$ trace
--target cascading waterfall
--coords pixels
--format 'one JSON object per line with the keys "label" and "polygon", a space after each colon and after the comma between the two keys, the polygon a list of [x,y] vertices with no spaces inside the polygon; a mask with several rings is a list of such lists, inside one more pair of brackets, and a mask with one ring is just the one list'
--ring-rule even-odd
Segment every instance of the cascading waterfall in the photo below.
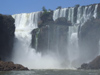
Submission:
{"label": "cascading waterfall", "polygon": [[96,18],[97,17],[97,13],[98,3],[95,7],[94,13],[93,17]]}
{"label": "cascading waterfall", "polygon": [[[59,18],[63,17],[67,17],[66,18],[69,22],[70,20],[73,25],[77,24],[81,24],[79,25],[83,24],[82,25],[89,19],[93,17],[96,18],[97,16],[97,10],[98,4],[96,4],[94,9],[92,6],[93,5],[82,7],[84,6],[79,6],[77,12],[77,17],[76,22],[74,22],[75,18],[74,16],[75,12],[74,14],[75,9],[74,11],[75,7],[67,8],[58,9],[54,11],[53,15],[53,19],[54,21]],[[67,11],[68,11],[68,12],[67,13]]]}
{"label": "cascading waterfall", "polygon": [[[94,6],[96,7],[93,9],[92,6],[81,7],[83,6],[78,7],[78,10],[77,13],[78,11],[77,16],[77,24],[80,24],[81,26],[89,19],[93,17],[96,18],[97,16],[97,10],[98,4]],[[94,11],[94,12],[93,13],[93,11]]]}
{"label": "cascading waterfall", "polygon": [[69,57],[70,61],[72,61],[76,59],[77,59],[78,55],[78,51],[79,53],[78,48],[78,33],[77,35],[78,30],[78,26],[73,26],[69,27],[69,32],[67,33],[69,33],[68,37],[69,35],[68,40],[68,49]]}
{"label": "cascading waterfall", "polygon": [[[79,34],[78,29],[80,25],[80,29],[81,31],[81,26],[89,19],[93,17],[96,18],[97,16],[97,11],[98,5],[97,3],[93,9],[92,5],[83,7],[84,6],[79,6],[77,9],[77,17],[76,19],[75,16],[74,17],[75,11],[74,13],[75,9],[74,11],[75,7],[67,8],[63,8],[65,9],[64,12],[62,7],[62,9],[58,9],[54,11],[53,15],[53,19],[54,21],[59,18],[64,17],[68,20],[66,21],[70,21],[71,22],[73,26],[69,26],[69,30],[68,35],[69,33],[68,40],[68,48],[66,49],[68,53],[69,61],[70,61],[69,68],[72,68],[73,66],[71,63],[79,58],[79,54],[78,41],[78,32]],[[65,16],[59,16],[63,14]],[[76,21],[75,23],[75,18],[76,20]]]}
{"label": "cascading waterfall", "polygon": [[73,25],[74,23],[74,7],[72,7],[68,9],[68,17],[67,19],[69,22],[70,20]]}
{"label": "cascading waterfall", "polygon": [[[31,48],[31,42],[32,38],[31,33],[32,30],[38,27],[38,26],[37,24],[40,19],[40,16],[41,12],[32,12],[34,13],[30,13],[28,14],[26,13],[13,15],[13,17],[15,20],[15,27],[16,25],[15,34],[15,39],[16,37],[15,41],[13,55],[12,61],[16,62],[14,63],[19,63],[24,65],[25,66],[26,66],[31,69],[35,68],[38,69],[53,68],[60,68],[58,65],[57,67],[58,63],[54,57],[50,57],[52,56],[48,54],[45,56],[41,56],[41,53],[37,53],[35,49]],[[37,42],[38,38],[36,36],[36,40]],[[36,48],[38,43],[36,42],[36,46]],[[37,34],[38,36],[38,33]]]}
{"label": "cascading waterfall", "polygon": [[61,8],[63,9],[58,9],[54,11],[53,15],[53,19],[54,21],[59,18],[62,17],[66,17],[66,12],[68,8]]}
{"label": "cascading waterfall", "polygon": [[[62,63],[60,63],[61,60],[59,61],[56,55],[57,54],[47,53],[46,55],[42,56],[41,53],[37,52],[36,51],[38,43],[38,37],[39,31],[37,32],[36,37],[36,47],[35,49],[31,48],[31,39],[32,41],[31,31],[36,28],[38,28],[38,21],[40,21],[40,16],[41,12],[34,12],[32,13],[28,13],[30,14],[25,13],[21,14],[12,15],[15,20],[15,24],[16,28],[15,33],[15,41],[13,55],[12,61],[16,62],[14,63],[18,63],[22,64],[27,67],[33,69],[39,69],[62,68],[61,65]],[[68,45],[66,49],[65,54],[68,54],[68,61],[64,62],[64,64],[66,64],[66,62],[71,62],[67,64],[67,67],[64,65],[64,67],[69,68],[73,68],[73,67],[72,63],[79,58],[79,54],[78,41],[78,29],[80,25],[80,29],[81,31],[81,26],[89,19],[93,17],[96,18],[97,16],[97,12],[98,4],[96,4],[95,7],[92,7],[92,5],[83,7],[81,6],[80,5],[77,9],[77,14],[75,14],[75,7],[68,8],[64,8],[58,9],[53,12],[53,19],[54,21],[59,18],[64,17],[73,24],[71,25],[73,26],[69,26],[68,37]],[[56,42],[56,48],[55,48],[58,55],[61,53],[63,54],[62,49],[59,53],[59,44],[57,43],[60,43],[59,38],[59,31],[60,33],[59,26],[56,30],[56,35],[53,36],[54,40],[52,40]],[[50,44],[52,44],[51,40],[48,40],[48,48],[50,51]],[[48,39],[50,39],[50,30],[49,28],[48,35]],[[60,59],[65,58],[66,58],[66,55],[62,55],[64,56]],[[55,39],[56,36],[56,41]]]}

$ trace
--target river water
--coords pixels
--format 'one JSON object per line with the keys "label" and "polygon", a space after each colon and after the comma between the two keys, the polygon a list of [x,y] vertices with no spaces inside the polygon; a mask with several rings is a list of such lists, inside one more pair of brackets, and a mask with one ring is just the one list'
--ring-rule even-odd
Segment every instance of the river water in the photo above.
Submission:
{"label": "river water", "polygon": [[3,71],[5,72],[0,71],[0,75],[100,75],[100,70],[32,70],[30,71]]}

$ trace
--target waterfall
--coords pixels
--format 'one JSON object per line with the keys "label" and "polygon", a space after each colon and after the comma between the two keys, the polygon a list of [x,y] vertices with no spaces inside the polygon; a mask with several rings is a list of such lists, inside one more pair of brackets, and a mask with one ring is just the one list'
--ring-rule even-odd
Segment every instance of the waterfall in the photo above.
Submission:
{"label": "waterfall", "polygon": [[[73,68],[73,62],[77,60],[79,57],[79,53],[78,36],[79,31],[81,31],[81,26],[89,19],[93,17],[96,18],[97,16],[97,12],[98,4],[97,4],[93,7],[92,5],[88,6],[79,6],[75,12],[75,7],[66,8],[56,9],[53,13],[53,19],[55,22],[58,18],[65,17],[66,19],[66,21],[70,21],[72,24],[72,26],[68,26],[69,30],[68,31],[68,36],[66,36],[67,34],[67,32],[63,34],[66,38],[68,38],[67,44],[65,43],[66,41],[62,39],[64,37],[59,37],[63,35],[61,35],[61,31],[60,26],[55,26],[55,30],[53,30],[52,25],[49,28],[49,25],[47,25],[48,27],[48,33],[47,31],[48,36],[47,37],[48,41],[47,45],[48,47],[48,51],[43,57],[41,53],[36,51],[36,50],[38,46],[38,37],[40,30],[36,33],[36,38],[35,36],[36,44],[35,43],[36,48],[34,49],[35,48],[31,48],[31,42],[32,38],[31,31],[34,29],[38,28],[38,23],[40,20],[41,12],[25,13],[12,15],[12,16],[15,20],[15,28],[16,26],[15,33],[15,42],[13,52],[12,61],[15,61],[13,62],[21,64],[25,66],[26,66],[31,69],[43,69],[58,68],[62,68],[61,66],[62,64],[65,68],[67,64],[68,69],[69,68]],[[67,46],[64,48],[65,44]],[[59,50],[63,48],[64,50]],[[80,26],[80,30],[78,29]],[[53,31],[52,32],[52,33],[49,32]],[[64,43],[63,43],[61,42],[65,42]],[[63,44],[64,45],[60,45],[62,44]],[[48,53],[51,52],[53,53]],[[67,31],[67,29],[65,30]],[[58,43],[62,43],[60,44]],[[60,48],[61,46],[62,48]],[[65,49],[66,47],[66,51]],[[57,57],[58,55],[58,59]],[[77,14],[76,12],[77,11]],[[51,30],[50,28],[51,27]],[[51,37],[53,38],[50,38]]]}
{"label": "waterfall", "polygon": [[62,17],[66,17],[66,12],[68,8],[61,8],[63,9],[58,9],[54,11],[53,15],[53,19],[54,21],[59,18]]}
{"label": "waterfall", "polygon": [[[97,16],[97,10],[98,4],[94,6],[96,7],[93,9],[92,6],[81,7],[83,6],[78,7],[78,10],[77,13],[78,11],[77,16],[77,24],[80,24],[81,26],[89,19],[93,17],[96,18]],[[94,13],[93,11],[94,9]]]}
{"label": "waterfall", "polygon": [[95,8],[93,17],[96,18],[97,16],[97,11],[98,5],[99,4],[95,5]]}
{"label": "waterfall", "polygon": [[[70,64],[69,68],[73,66],[72,63],[79,58],[79,54],[78,41],[78,34],[80,31],[78,29],[80,25],[80,29],[81,31],[81,26],[84,25],[85,22],[89,19],[93,17],[96,18],[97,16],[97,12],[98,4],[96,4],[94,8],[92,5],[88,6],[79,6],[76,11],[77,11],[76,17],[78,17],[76,18],[75,18],[74,14],[75,16],[75,9],[74,11],[75,7],[66,8],[56,9],[53,14],[53,19],[54,21],[59,18],[61,17],[65,17],[67,20],[65,21],[70,21],[71,22],[73,26],[69,26],[69,28],[68,35],[69,33],[68,38],[68,48],[66,49],[67,51],[65,52],[68,52],[68,56],[70,63]],[[66,9],[63,11],[61,10]],[[63,13],[64,16],[62,16]],[[76,19],[76,23],[75,21],[74,23],[75,20]]]}
{"label": "waterfall", "polygon": [[74,7],[72,7],[68,9],[68,19],[67,20],[71,22],[73,25],[74,23]]}
{"label": "waterfall", "polygon": [[[56,9],[53,14],[53,19],[54,21],[59,18],[61,17],[65,17],[69,22],[70,20],[73,25],[78,24],[84,25],[82,24],[84,23],[89,19],[93,17],[96,18],[97,16],[97,11],[98,5],[97,3],[93,9],[92,5],[83,7],[84,6],[79,6],[77,10],[77,15],[76,13],[77,17],[76,22],[74,22],[75,18],[74,16],[75,12],[74,13],[75,9],[74,11],[75,7],[66,8]],[[67,13],[67,11],[68,11],[68,12]],[[93,11],[94,11],[94,12],[93,13]]]}
{"label": "waterfall", "polygon": [[15,20],[15,28],[16,26],[15,32],[15,36],[18,40],[23,42],[23,46],[27,45],[27,48],[26,46],[27,50],[26,51],[29,49],[31,42],[32,37],[31,34],[30,34],[33,29],[38,28],[38,25],[37,24],[40,19],[39,20],[40,12],[34,12],[36,13],[32,13],[26,14],[27,13],[13,15],[13,17]]}
{"label": "waterfall", "polygon": [[[25,13],[12,15],[12,16],[15,20],[15,28],[16,26],[15,33],[15,42],[13,51],[12,60],[13,62],[21,64],[31,69],[41,69],[56,68],[60,68],[59,64],[55,57],[52,55],[48,54],[44,56],[40,55],[42,54],[38,52],[37,53],[35,49],[31,48],[31,42],[32,38],[31,31],[36,28],[38,28],[38,21],[40,20],[40,16],[41,12],[34,12],[32,13]],[[37,37],[39,33],[39,30],[36,35],[36,46],[37,48],[38,41],[38,37]]]}
{"label": "waterfall", "polygon": [[68,34],[69,32],[68,37],[68,47],[67,49],[68,51],[67,50],[68,54],[70,64],[69,68],[72,68],[78,66],[73,64],[71,64],[79,58],[79,53],[78,40],[78,26],[74,25],[75,26],[71,26],[70,25],[69,30]]}

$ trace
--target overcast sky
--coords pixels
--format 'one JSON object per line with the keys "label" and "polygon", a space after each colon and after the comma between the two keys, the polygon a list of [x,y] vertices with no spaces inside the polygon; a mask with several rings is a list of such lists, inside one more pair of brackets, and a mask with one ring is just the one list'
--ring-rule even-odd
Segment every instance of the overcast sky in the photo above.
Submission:
{"label": "overcast sky", "polygon": [[96,3],[100,3],[100,0],[0,0],[0,13],[3,14],[8,14],[13,15],[11,14],[25,13],[29,13],[37,11],[41,11],[43,6],[44,6],[48,9],[50,9],[55,10],[58,6],[62,6],[63,8],[68,7],[72,7],[76,5],[77,4],[83,5],[87,5]]}

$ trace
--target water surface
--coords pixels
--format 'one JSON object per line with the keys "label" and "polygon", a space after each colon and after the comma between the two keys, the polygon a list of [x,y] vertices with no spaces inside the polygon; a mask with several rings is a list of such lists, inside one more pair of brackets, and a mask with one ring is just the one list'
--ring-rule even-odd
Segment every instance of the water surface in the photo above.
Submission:
{"label": "water surface", "polygon": [[100,70],[32,70],[30,71],[5,71],[7,72],[0,71],[0,75],[100,75]]}

